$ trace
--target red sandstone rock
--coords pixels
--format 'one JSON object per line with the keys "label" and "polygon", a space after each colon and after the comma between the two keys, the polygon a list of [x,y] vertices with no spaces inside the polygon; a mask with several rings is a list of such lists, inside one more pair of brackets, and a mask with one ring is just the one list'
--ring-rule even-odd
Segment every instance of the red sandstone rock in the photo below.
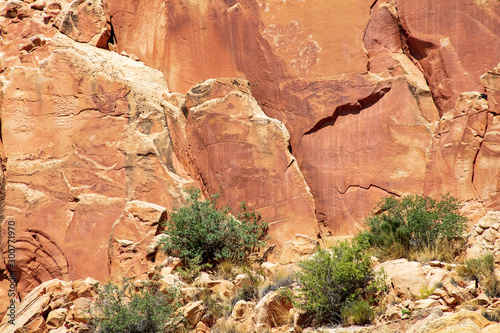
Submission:
{"label": "red sandstone rock", "polygon": [[500,34],[500,4],[496,1],[445,1],[423,0],[419,1],[405,0],[395,0],[408,48],[407,52],[420,64],[438,107],[443,114],[453,108],[460,93],[468,91],[482,91],[480,76],[498,64],[500,51],[500,44],[497,39]]}
{"label": "red sandstone rock", "polygon": [[[250,0],[203,2],[180,0],[109,0],[109,14],[104,1],[46,1],[0,1],[0,74],[3,147],[0,154],[6,174],[0,174],[0,194],[6,218],[17,221],[18,287],[22,296],[39,283],[52,278],[75,279],[90,275],[104,281],[110,268],[116,276],[141,274],[148,265],[140,260],[157,228],[157,218],[128,214],[134,202],[154,203],[170,209],[183,203],[183,188],[196,184],[210,194],[223,187],[223,202],[245,201],[271,221],[271,234],[279,245],[299,233],[316,236],[318,221],[322,232],[353,233],[381,196],[421,193],[437,196],[448,191],[469,203],[468,207],[484,206],[488,210],[500,210],[500,137],[498,70],[499,3],[494,1],[367,1],[260,1]],[[162,71],[165,75],[117,54],[74,42],[59,34],[59,30],[75,40],[105,48],[113,40],[115,51],[138,56],[145,64]],[[186,95],[168,92],[166,83],[183,94],[200,80],[223,76],[244,78],[252,84],[251,94],[246,80],[212,80],[196,86]],[[119,242],[125,240],[137,245],[139,250],[132,258],[120,257]],[[6,229],[3,225],[2,248],[6,249]],[[111,40],[110,15],[116,37]],[[115,222],[111,247],[107,244]],[[5,278],[0,284],[1,291],[6,289]]]}
{"label": "red sandstone rock", "polygon": [[102,0],[95,1],[85,0],[75,0],[63,10],[56,25],[61,32],[79,42],[87,43],[102,48],[107,48],[108,42],[111,36],[110,15],[106,1]]}
{"label": "red sandstone rock", "polygon": [[315,238],[318,232],[316,226],[314,212],[315,208],[313,198],[293,156],[289,152],[289,134],[282,123],[265,115],[249,92],[248,82],[241,80],[208,80],[194,87],[188,92],[185,106],[188,111],[188,121],[186,126],[187,140],[193,157],[203,183],[211,194],[222,189],[221,196],[223,203],[230,203],[234,206],[245,200],[249,208],[259,210],[269,222],[270,234],[274,243],[282,244],[298,232]]}
{"label": "red sandstone rock", "polygon": [[147,247],[153,238],[158,232],[160,227],[159,222],[166,219],[166,215],[165,208],[157,205],[139,201],[130,201],[126,205],[122,214],[114,224],[111,232],[109,254],[109,266],[111,279],[116,282],[120,282],[126,278],[136,278],[149,271],[147,253]]}
{"label": "red sandstone rock", "polygon": [[[328,1],[300,2],[233,1],[222,3],[200,3],[177,0],[158,3],[154,1],[119,1],[109,0],[118,42],[117,49],[136,54],[147,64],[163,71],[174,90],[184,92],[195,82],[216,76],[244,77],[251,82],[253,93],[267,115],[283,121],[290,133],[291,148],[315,200],[318,221],[334,233],[350,233],[381,197],[392,193],[400,195],[426,192],[433,195],[449,188],[462,186],[453,173],[440,173],[440,167],[426,161],[438,161],[426,152],[432,141],[432,129],[439,116],[453,108],[460,93],[470,90],[482,91],[478,77],[497,63],[498,43],[493,42],[498,37],[498,4],[491,2],[473,2],[455,3],[424,1],[372,1],[355,0],[332,4]],[[464,166],[473,163],[469,154],[462,158]],[[355,116],[350,124],[346,124],[343,113]],[[485,205],[496,200],[494,194],[486,196]],[[134,13],[154,13],[146,17]],[[367,71],[378,74],[375,80]],[[156,30],[144,29],[155,24]],[[444,24],[451,17],[454,24]],[[392,116],[395,109],[399,119]],[[466,186],[472,188],[470,178]],[[464,192],[464,199],[472,198]]]}
{"label": "red sandstone rock", "polygon": [[[183,187],[192,184],[176,160],[170,140],[162,105],[163,96],[168,90],[161,74],[127,58],[83,44],[79,44],[64,36],[58,35],[43,46],[52,52],[39,68],[14,67],[7,70],[3,76],[2,132],[5,152],[8,157],[5,208],[5,218],[16,221],[18,280],[18,290],[22,297],[40,282],[53,278],[74,279],[90,276],[102,281],[108,279],[108,244],[112,225],[122,213],[127,201],[134,199],[159,203],[170,209],[183,203]],[[35,49],[32,54],[46,56],[42,49]],[[4,249],[6,240],[4,227]]]}

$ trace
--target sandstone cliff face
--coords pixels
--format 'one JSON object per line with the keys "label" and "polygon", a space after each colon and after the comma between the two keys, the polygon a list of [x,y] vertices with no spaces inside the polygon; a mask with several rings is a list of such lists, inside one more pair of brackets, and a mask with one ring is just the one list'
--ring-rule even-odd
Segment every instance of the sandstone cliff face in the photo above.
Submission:
{"label": "sandstone cliff face", "polygon": [[[13,67],[3,73],[2,136],[6,157],[5,215],[16,222],[19,291],[28,290],[39,282],[52,278],[72,279],[78,276],[91,276],[98,279],[106,279],[108,275],[108,244],[111,228],[129,200],[139,200],[158,203],[170,209],[182,202],[182,189],[193,183],[176,160],[166,124],[162,95],[169,92],[162,74],[125,57],[84,44],[78,44],[63,35],[57,35],[41,49],[33,51],[34,55],[44,52],[48,55],[37,68]],[[84,258],[93,258],[95,264],[90,266]]]}
{"label": "sandstone cliff face", "polygon": [[[496,168],[486,143],[496,130],[485,125],[486,117],[496,118],[487,106],[478,116],[483,127],[469,145],[469,139],[453,148],[446,146],[445,137],[437,139],[438,120],[457,108],[461,108],[461,94],[468,91],[484,92],[481,76],[500,62],[498,37],[500,6],[499,2],[465,0],[457,2],[388,0],[376,1],[355,0],[338,2],[326,1],[235,1],[215,2],[169,1],[110,1],[109,5],[117,38],[117,50],[137,54],[146,64],[164,72],[173,91],[187,91],[194,82],[218,76],[244,77],[252,83],[252,92],[267,115],[281,120],[290,132],[291,149],[314,197],[318,222],[332,232],[344,233],[353,231],[360,218],[368,213],[381,196],[392,194],[423,193],[434,195],[449,191],[466,200],[476,200],[489,209],[498,209],[498,184],[481,184],[496,174]],[[436,152],[445,145],[446,152]]]}
{"label": "sandstone cliff face", "polygon": [[[162,208],[170,211],[184,202],[184,188],[197,185],[206,195],[222,190],[222,202],[234,204],[244,201],[270,221],[272,241],[281,245],[298,233],[314,237],[321,233],[348,234],[360,228],[360,223],[382,196],[422,193],[434,196],[449,192],[477,210],[500,210],[500,67],[495,67],[500,61],[500,5],[498,1],[365,0],[329,1],[229,0],[225,1],[151,0],[68,0],[26,1],[0,1],[0,97],[1,125],[0,212],[3,219],[16,221],[18,289],[22,297],[41,282],[54,278],[75,280],[89,276],[101,280],[145,274],[150,264],[145,254],[154,236],[161,232]],[[9,288],[3,259],[0,265],[0,295]],[[6,251],[6,223],[2,227],[2,248]]]}

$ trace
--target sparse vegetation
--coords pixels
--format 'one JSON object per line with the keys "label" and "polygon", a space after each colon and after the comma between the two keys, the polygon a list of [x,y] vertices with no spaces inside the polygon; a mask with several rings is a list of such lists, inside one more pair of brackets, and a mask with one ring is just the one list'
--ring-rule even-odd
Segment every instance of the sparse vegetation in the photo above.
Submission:
{"label": "sparse vegetation", "polygon": [[204,269],[211,268],[226,260],[236,263],[241,263],[248,259],[250,254],[266,244],[267,226],[258,213],[248,211],[244,203],[242,203],[239,211],[233,214],[228,206],[218,207],[218,195],[214,195],[205,200],[201,199],[200,191],[194,188],[187,191],[189,195],[187,207],[176,209],[166,223],[168,237],[162,241],[162,249],[179,257],[187,267],[200,271]]}
{"label": "sparse vegetation", "polygon": [[404,258],[426,260],[449,260],[454,258],[461,246],[466,225],[467,219],[459,213],[460,206],[458,200],[448,195],[442,197],[439,201],[426,196],[418,195],[413,195],[401,198],[387,197],[378,204],[379,213],[370,216],[364,221],[370,229],[363,234],[368,237],[370,244],[375,248],[376,252],[381,258],[387,259]]}
{"label": "sparse vegetation", "polygon": [[493,309],[489,311],[482,311],[482,315],[487,319],[490,321],[496,322],[500,322],[500,310],[496,309]]}
{"label": "sparse vegetation", "polygon": [[178,300],[178,291],[174,288],[168,288],[162,292],[159,291],[159,285],[157,280],[143,281],[139,287],[135,287],[130,281],[125,281],[121,286],[111,283],[105,284],[100,290],[93,307],[90,311],[90,325],[95,332],[100,333],[152,333],[177,332],[182,319],[175,311],[181,306]]}
{"label": "sparse vegetation", "polygon": [[489,297],[500,297],[500,282],[495,278],[494,273],[495,266],[494,257],[492,254],[485,254],[476,258],[465,261],[464,265],[457,267],[457,273],[464,278],[475,281],[475,286],[477,290],[481,284],[485,292]]}
{"label": "sparse vegetation", "polygon": [[431,295],[436,290],[436,286],[434,286],[430,288],[428,286],[424,285],[420,290],[420,297],[421,299],[425,299]]}
{"label": "sparse vegetation", "polygon": [[368,324],[372,322],[374,318],[374,313],[373,309],[368,301],[361,299],[356,300],[345,307],[341,310],[342,320],[345,325],[363,325]]}
{"label": "sparse vegetation", "polygon": [[300,292],[303,301],[296,303],[298,307],[303,309],[313,316],[315,325],[330,323],[335,324],[343,323],[348,324],[352,322],[361,323],[369,323],[373,316],[373,311],[367,309],[367,304],[362,301],[373,301],[373,295],[385,288],[379,284],[382,279],[376,279],[376,274],[370,266],[370,256],[367,242],[361,238],[353,240],[351,244],[347,242],[343,242],[332,248],[327,250],[320,249],[311,259],[301,262],[300,267],[304,270],[297,275],[301,287]]}

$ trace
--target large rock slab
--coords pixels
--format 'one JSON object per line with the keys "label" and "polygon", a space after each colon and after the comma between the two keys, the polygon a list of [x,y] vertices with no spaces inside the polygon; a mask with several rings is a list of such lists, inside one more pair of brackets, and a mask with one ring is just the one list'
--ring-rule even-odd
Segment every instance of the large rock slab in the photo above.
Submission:
{"label": "large rock slab", "polygon": [[420,298],[420,290],[424,287],[428,287],[428,281],[420,263],[409,261],[406,259],[399,259],[395,260],[390,260],[378,265],[374,268],[377,272],[382,269],[387,274],[387,278],[386,282],[397,296],[405,299],[416,300]]}
{"label": "large rock slab", "polygon": [[103,281],[109,277],[108,258],[108,244],[113,224],[122,213],[128,201],[135,200],[155,203],[170,209],[183,203],[183,189],[193,184],[177,160],[171,141],[163,105],[168,88],[162,74],[139,63],[109,51],[98,49],[87,44],[80,44],[61,34],[57,35],[30,53],[39,64],[33,68],[23,66],[11,67],[2,74],[2,136],[5,152],[8,157],[5,203],[5,217],[16,222],[17,272],[18,289],[22,297],[39,283],[53,278],[76,279],[89,276]]}
{"label": "large rock slab", "polygon": [[273,241],[281,245],[298,233],[313,237],[319,233],[315,221],[315,208],[313,198],[295,159],[289,150],[289,134],[282,122],[266,116],[250,93],[249,83],[243,80],[223,79],[219,80],[208,80],[194,87],[188,92],[184,108],[188,111],[186,130],[187,142],[201,178],[209,193],[220,191],[222,202],[238,206],[240,201],[245,201],[249,208],[258,210],[269,222],[270,234]]}

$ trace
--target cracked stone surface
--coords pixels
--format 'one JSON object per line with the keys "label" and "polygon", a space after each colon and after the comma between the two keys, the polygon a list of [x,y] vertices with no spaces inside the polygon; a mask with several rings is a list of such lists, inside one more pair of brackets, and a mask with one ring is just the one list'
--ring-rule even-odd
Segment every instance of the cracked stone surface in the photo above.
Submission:
{"label": "cracked stone surface", "polygon": [[[462,93],[470,91],[483,92],[482,75],[498,64],[500,51],[498,47],[500,4],[495,1],[465,1],[461,2],[388,0],[371,1],[353,0],[332,3],[328,1],[282,1],[244,0],[219,3],[199,3],[188,1],[110,1],[109,5],[117,35],[117,50],[137,54],[146,64],[164,72],[172,89],[183,93],[198,81],[220,76],[243,77],[251,83],[253,95],[266,114],[283,122],[290,133],[290,146],[314,198],[317,220],[322,231],[342,234],[355,232],[361,220],[383,196],[422,193],[435,195],[449,191],[474,205],[498,210],[497,190],[483,182],[480,169],[491,168],[495,154],[487,150],[480,137],[474,137],[470,147],[461,146],[440,148],[449,143],[435,137],[435,129],[442,118],[454,109]],[[495,142],[493,127],[489,126],[483,142]],[[473,117],[483,120],[487,111]],[[148,41],[148,47],[143,47],[144,38]],[[157,29],[144,29],[153,24]]]}
{"label": "cracked stone surface", "polygon": [[[446,192],[466,201],[470,211],[500,210],[500,66],[500,2],[493,0],[436,1],[430,0],[320,0],[288,1],[243,0],[211,1],[170,0],[48,1],[0,1],[1,50],[0,55],[1,123],[0,216],[16,221],[18,278],[21,297],[42,282],[54,278],[66,280],[90,276],[100,280],[144,274],[150,264],[141,257],[153,237],[161,231],[156,216],[145,220],[127,213],[133,205],[171,209],[184,203],[183,190],[196,185],[208,196],[223,188],[222,203],[245,201],[271,222],[271,234],[279,245],[300,233],[313,237],[319,233],[352,234],[382,196],[421,193],[437,197]],[[0,264],[0,295],[7,295],[5,256],[7,238],[5,222],[2,228],[3,259]],[[118,55],[122,52],[138,56],[144,63]]]}

